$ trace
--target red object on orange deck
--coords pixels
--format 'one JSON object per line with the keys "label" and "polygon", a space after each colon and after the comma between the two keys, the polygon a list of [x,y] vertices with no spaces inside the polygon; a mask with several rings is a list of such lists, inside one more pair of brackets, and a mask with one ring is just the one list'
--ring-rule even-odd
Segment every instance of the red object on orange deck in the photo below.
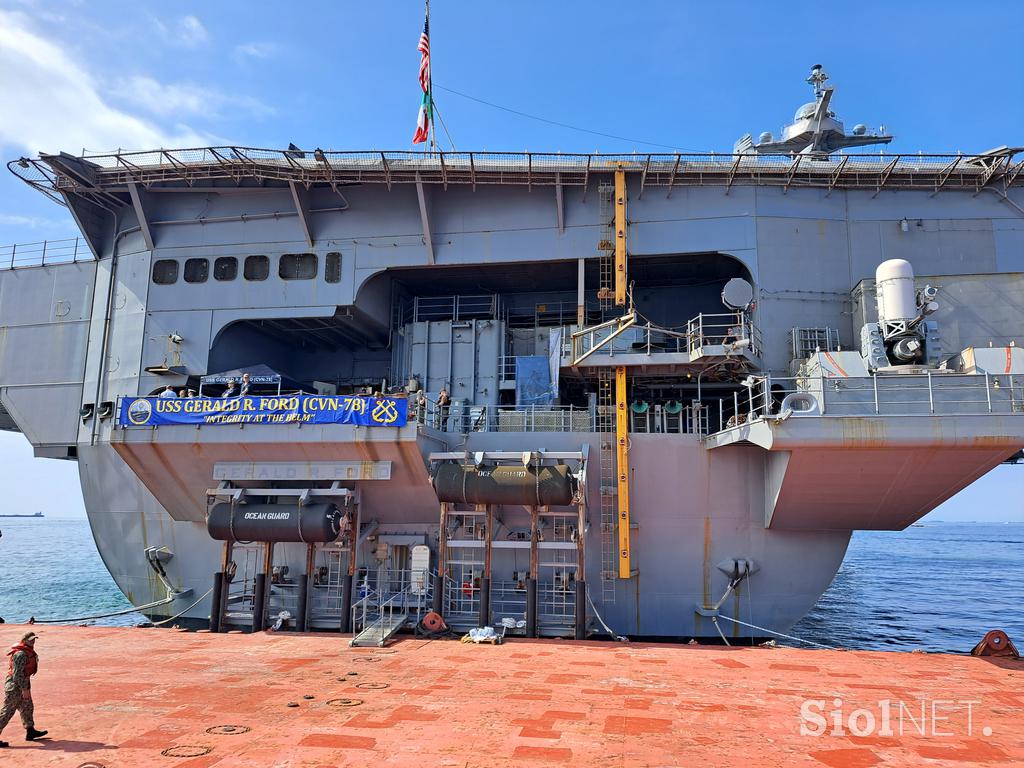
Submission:
{"label": "red object on orange deck", "polygon": [[971,655],[976,656],[991,656],[1019,658],[1019,653],[1013,643],[1004,631],[997,629],[987,633],[980,643],[972,649]]}
{"label": "red object on orange deck", "polygon": [[437,632],[441,631],[445,628],[445,624],[441,615],[432,611],[426,614],[422,620],[423,627],[429,631],[433,632]]}

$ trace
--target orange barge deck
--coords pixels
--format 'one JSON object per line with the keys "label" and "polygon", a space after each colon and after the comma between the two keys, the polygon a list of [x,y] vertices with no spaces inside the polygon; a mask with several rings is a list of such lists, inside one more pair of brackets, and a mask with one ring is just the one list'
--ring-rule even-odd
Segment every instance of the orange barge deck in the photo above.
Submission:
{"label": "orange barge deck", "polygon": [[[350,649],[344,636],[283,634],[227,635],[137,628],[37,627],[41,669],[33,685],[38,727],[50,729],[52,739],[26,744],[17,716],[2,734],[12,747],[0,753],[0,764],[23,766],[167,766],[173,768],[260,766],[596,766],[829,766],[833,768],[938,765],[1018,766],[1024,764],[1024,662],[953,655],[517,640],[498,646],[405,638],[384,649]],[[24,626],[2,625],[0,644],[11,645],[25,630]],[[888,731],[882,719],[888,702]]]}

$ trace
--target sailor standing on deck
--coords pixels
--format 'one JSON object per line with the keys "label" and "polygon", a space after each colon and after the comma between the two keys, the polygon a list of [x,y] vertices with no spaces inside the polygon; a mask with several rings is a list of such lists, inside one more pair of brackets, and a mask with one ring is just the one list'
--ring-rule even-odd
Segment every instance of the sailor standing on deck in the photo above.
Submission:
{"label": "sailor standing on deck", "polygon": [[[0,710],[0,733],[18,710],[20,714],[22,722],[26,729],[26,739],[32,741],[46,735],[48,731],[39,731],[35,729],[33,716],[34,708],[31,692],[31,677],[38,671],[38,658],[34,648],[37,636],[31,631],[23,635],[20,642],[12,647],[7,655],[10,657],[8,673],[4,682],[4,699],[3,706]],[[0,740],[0,748],[7,747],[8,743]]]}

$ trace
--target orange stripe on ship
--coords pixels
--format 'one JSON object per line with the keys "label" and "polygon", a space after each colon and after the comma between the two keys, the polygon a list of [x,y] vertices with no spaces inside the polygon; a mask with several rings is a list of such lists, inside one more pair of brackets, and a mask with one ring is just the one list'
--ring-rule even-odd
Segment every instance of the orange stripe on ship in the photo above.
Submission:
{"label": "orange stripe on ship", "polygon": [[843,377],[849,377],[847,372],[838,363],[827,350],[824,354],[831,364],[835,366],[839,373]]}

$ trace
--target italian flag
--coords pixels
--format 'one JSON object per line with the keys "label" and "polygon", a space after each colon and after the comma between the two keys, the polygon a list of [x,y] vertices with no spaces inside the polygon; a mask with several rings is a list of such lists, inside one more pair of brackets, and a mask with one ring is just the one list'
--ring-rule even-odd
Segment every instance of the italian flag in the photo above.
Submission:
{"label": "italian flag", "polygon": [[429,129],[431,102],[429,93],[424,92],[419,110],[417,121],[417,126],[412,141],[413,144],[423,143],[427,141],[429,133]]}

